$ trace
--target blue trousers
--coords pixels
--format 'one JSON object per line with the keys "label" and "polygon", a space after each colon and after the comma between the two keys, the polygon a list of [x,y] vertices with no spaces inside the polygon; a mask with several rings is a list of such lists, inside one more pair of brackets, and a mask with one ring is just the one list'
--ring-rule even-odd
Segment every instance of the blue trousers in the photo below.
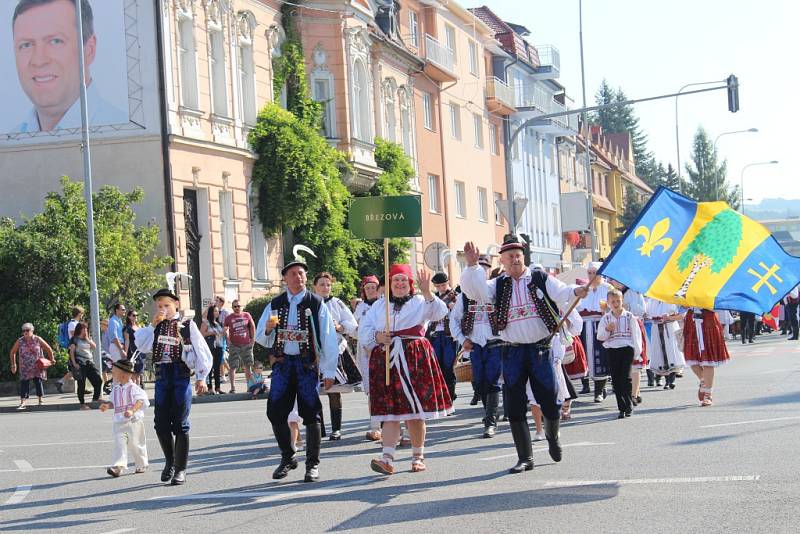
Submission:
{"label": "blue trousers", "polygon": [[297,402],[299,415],[303,418],[303,424],[308,425],[322,422],[320,416],[322,407],[319,395],[319,372],[316,366],[307,366],[298,356],[286,355],[283,361],[278,361],[273,364],[267,408],[267,416],[273,426],[287,424],[288,417],[294,406],[295,398]]}
{"label": "blue trousers", "polygon": [[456,342],[452,337],[448,336],[442,331],[438,332],[434,332],[430,337],[430,341],[434,349],[435,354],[444,379],[449,391],[452,400],[456,400],[455,390],[456,380],[454,372],[454,368],[456,357]]}
{"label": "blue trousers", "polygon": [[528,403],[526,387],[529,380],[534,395],[541,408],[543,414],[547,419],[558,420],[560,416],[560,404],[558,400],[558,385],[550,359],[550,352],[549,348],[533,344],[522,344],[503,347],[503,374],[508,393],[508,420],[513,421],[527,421]]}
{"label": "blue trousers", "polygon": [[497,392],[501,391],[500,378],[502,370],[502,349],[498,346],[487,347],[475,344],[470,354],[470,359],[472,367],[473,381],[476,393],[482,396],[492,392]]}
{"label": "blue trousers", "polygon": [[185,366],[173,363],[157,365],[157,376],[155,384],[154,416],[155,430],[157,434],[187,434],[190,429],[189,417],[192,401],[191,377],[187,375]]}

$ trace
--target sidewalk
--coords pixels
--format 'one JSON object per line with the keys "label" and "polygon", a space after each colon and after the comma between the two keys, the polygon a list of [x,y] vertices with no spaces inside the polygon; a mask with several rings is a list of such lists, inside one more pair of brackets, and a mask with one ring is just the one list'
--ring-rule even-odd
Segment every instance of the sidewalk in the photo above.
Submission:
{"label": "sidewalk", "polygon": [[[42,406],[37,405],[38,400],[33,389],[25,411],[17,411],[20,399],[18,395],[0,397],[0,414],[9,413],[42,412],[79,410],[79,405],[76,393],[48,393],[55,381],[50,379],[45,390],[44,402]],[[208,403],[250,400],[251,396],[247,391],[246,381],[243,373],[237,373],[236,382],[236,394],[227,393],[230,390],[230,383],[221,383],[221,390],[227,392],[221,395],[206,395],[193,397],[193,403]],[[149,382],[144,384],[144,388],[152,402],[154,395],[155,383]],[[86,396],[88,406],[97,409],[97,403],[90,402],[92,395],[88,390]],[[261,395],[259,399],[265,399],[266,395]],[[91,384],[87,384],[87,389],[91,388]],[[106,399],[105,394],[100,399]]]}

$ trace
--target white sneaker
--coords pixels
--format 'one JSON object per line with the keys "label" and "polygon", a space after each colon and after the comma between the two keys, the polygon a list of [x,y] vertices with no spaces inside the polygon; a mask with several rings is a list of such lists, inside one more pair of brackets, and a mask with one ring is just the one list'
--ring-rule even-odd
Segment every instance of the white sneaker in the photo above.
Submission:
{"label": "white sneaker", "polygon": [[541,432],[536,432],[533,437],[533,442],[544,441],[546,438],[545,434],[543,431]]}

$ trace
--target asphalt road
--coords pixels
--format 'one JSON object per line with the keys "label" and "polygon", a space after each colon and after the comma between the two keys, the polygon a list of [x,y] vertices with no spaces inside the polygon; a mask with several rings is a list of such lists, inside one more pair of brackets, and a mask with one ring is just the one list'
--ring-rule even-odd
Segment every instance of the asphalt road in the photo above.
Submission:
{"label": "asphalt road", "polygon": [[112,479],[104,473],[111,456],[111,415],[98,412],[0,414],[0,532],[45,532],[56,531],[106,533],[209,532],[278,532],[364,531],[385,526],[396,532],[490,532],[796,532],[800,531],[795,509],[800,498],[798,449],[800,434],[800,344],[772,335],[759,338],[755,345],[730,344],[734,361],[718,370],[714,407],[701,408],[696,399],[697,382],[689,371],[674,391],[643,387],[644,402],[630,419],[619,420],[611,397],[598,406],[587,396],[574,405],[572,421],[562,426],[563,462],[554,465],[542,443],[535,446],[536,469],[521,475],[506,475],[516,456],[506,424],[493,440],[481,439],[480,410],[468,406],[469,387],[461,384],[456,415],[430,424],[426,451],[428,472],[410,473],[410,449],[399,449],[396,476],[378,477],[367,465],[379,446],[365,441],[366,401],[361,393],[345,396],[345,438],[339,442],[323,442],[320,483],[304,484],[300,468],[278,484],[269,477],[279,458],[265,415],[265,400],[198,405],[192,411],[192,451],[187,485],[178,488],[160,484],[158,477],[163,461],[152,427],[152,409],[147,414],[148,446],[152,463],[151,472]]}

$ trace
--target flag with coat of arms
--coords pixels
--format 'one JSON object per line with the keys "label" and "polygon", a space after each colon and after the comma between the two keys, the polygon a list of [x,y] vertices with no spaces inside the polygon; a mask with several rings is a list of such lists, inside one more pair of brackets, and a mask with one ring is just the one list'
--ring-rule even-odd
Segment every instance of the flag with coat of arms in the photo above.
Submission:
{"label": "flag with coat of arms", "polygon": [[753,312],[760,315],[771,311],[776,303],[800,283],[800,258],[788,254],[763,225],[735,211],[726,202],[697,202],[661,186],[642,210],[638,218],[597,272],[652,298],[686,307]]}

